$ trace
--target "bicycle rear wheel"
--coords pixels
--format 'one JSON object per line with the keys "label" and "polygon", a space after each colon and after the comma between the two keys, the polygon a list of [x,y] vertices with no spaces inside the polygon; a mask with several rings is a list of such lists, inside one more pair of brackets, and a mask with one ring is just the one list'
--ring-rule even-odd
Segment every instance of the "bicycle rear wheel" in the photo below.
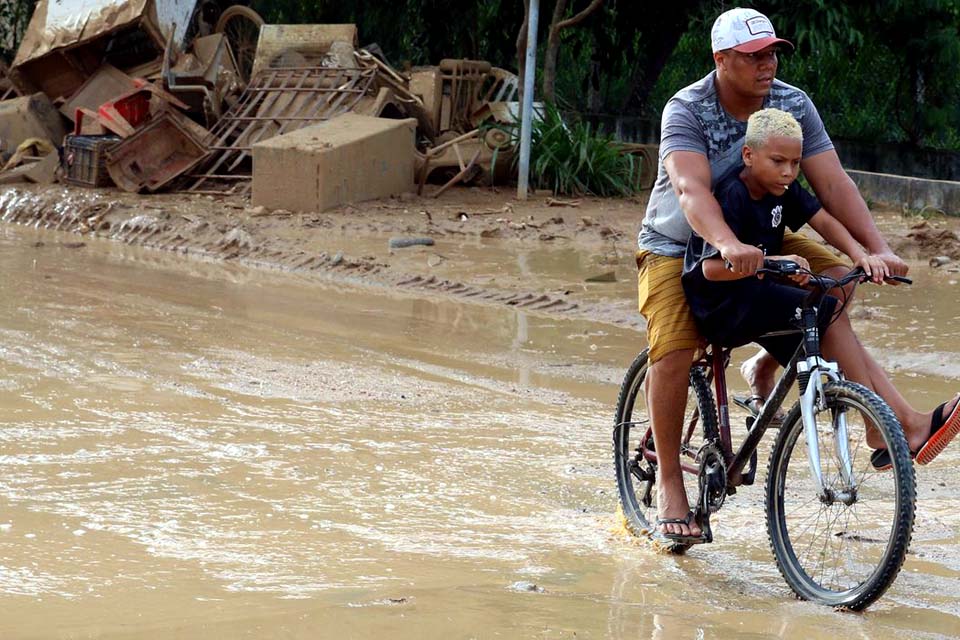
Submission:
{"label": "bicycle rear wheel", "polygon": [[[863,610],[882,595],[894,580],[903,564],[911,537],[915,510],[915,476],[903,430],[891,410],[876,394],[857,383],[843,381],[825,386],[827,408],[817,414],[818,441],[825,488],[840,492],[848,487],[842,478],[834,431],[840,416],[846,416],[847,438],[856,490],[848,501],[823,499],[816,495],[799,407],[796,403],[785,419],[770,458],[766,488],[766,515],[771,548],[782,576],[799,598],[850,610]],[[892,470],[877,472],[870,462],[871,449],[866,443],[867,429],[877,429],[892,457]]]}
{"label": "bicycle rear wheel", "polygon": [[[619,393],[613,433],[614,463],[620,501],[627,529],[635,536],[648,537],[653,531],[657,515],[656,506],[656,463],[647,459],[643,454],[654,450],[653,438],[648,433],[650,426],[644,386],[649,364],[646,349],[633,362],[626,373]],[[702,443],[701,436],[716,438],[717,424],[715,402],[702,367],[691,368],[690,385],[684,417],[684,434],[693,425],[694,440],[681,448],[694,454]],[[696,481],[686,480],[689,505],[695,506],[698,498],[698,486]]]}

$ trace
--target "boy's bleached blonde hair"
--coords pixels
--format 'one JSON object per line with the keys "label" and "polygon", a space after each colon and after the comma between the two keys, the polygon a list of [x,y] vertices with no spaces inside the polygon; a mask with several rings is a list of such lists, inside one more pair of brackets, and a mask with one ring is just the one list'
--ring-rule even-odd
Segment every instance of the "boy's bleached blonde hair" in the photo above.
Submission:
{"label": "boy's bleached blonde hair", "polygon": [[752,114],[748,119],[745,140],[746,145],[755,149],[764,145],[770,137],[779,136],[796,139],[802,143],[803,139],[802,128],[796,119],[788,112],[774,108],[766,108]]}

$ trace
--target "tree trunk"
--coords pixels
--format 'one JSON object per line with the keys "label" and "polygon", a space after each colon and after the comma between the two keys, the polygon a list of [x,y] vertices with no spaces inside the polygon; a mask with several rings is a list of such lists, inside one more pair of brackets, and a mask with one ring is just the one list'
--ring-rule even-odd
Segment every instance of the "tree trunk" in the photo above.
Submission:
{"label": "tree trunk", "polygon": [[567,0],[556,0],[549,30],[544,60],[543,75],[543,98],[545,102],[556,104],[555,88],[557,59],[560,45],[560,31],[558,26],[566,12]]}
{"label": "tree trunk", "polygon": [[658,26],[654,32],[644,31],[641,36],[646,43],[644,56],[634,62],[634,69],[630,79],[630,88],[622,103],[613,107],[622,113],[632,107],[641,111],[645,106],[653,87],[681,38],[688,29],[687,15],[698,5],[699,0],[673,0],[670,11],[664,11],[650,19]]}
{"label": "tree trunk", "polygon": [[567,6],[567,0],[556,0],[548,36],[547,45],[544,58],[543,87],[543,97],[545,101],[552,103],[556,102],[555,88],[557,63],[561,41],[560,36],[562,30],[577,25],[593,13],[603,4],[603,0],[591,0],[590,4],[581,12],[568,19],[563,19]]}
{"label": "tree trunk", "polygon": [[527,42],[527,35],[529,24],[530,0],[524,0],[524,19],[517,37],[516,46],[517,46],[518,76],[518,99],[522,105],[523,100],[524,86],[525,62]]}

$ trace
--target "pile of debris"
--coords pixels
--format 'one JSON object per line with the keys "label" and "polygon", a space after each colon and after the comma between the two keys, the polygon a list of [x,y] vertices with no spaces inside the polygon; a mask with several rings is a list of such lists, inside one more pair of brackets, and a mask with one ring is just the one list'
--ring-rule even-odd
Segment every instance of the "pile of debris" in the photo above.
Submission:
{"label": "pile of debris", "polygon": [[356,25],[266,25],[246,6],[225,7],[217,19],[215,3],[177,0],[40,0],[16,57],[8,69],[0,65],[0,183],[18,180],[48,182],[59,179],[72,185],[90,187],[114,186],[137,193],[176,189],[199,193],[250,193],[253,203],[272,209],[319,211],[334,206],[423,188],[427,181],[442,183],[436,194],[459,182],[489,180],[510,170],[518,108],[516,75],[479,61],[451,60],[401,73],[389,65],[375,45],[360,49]]}

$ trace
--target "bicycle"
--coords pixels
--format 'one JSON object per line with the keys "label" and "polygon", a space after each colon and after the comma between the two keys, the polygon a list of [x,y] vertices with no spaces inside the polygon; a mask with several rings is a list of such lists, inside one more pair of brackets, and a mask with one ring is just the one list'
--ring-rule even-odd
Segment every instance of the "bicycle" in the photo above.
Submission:
{"label": "bicycle", "polygon": [[[766,260],[760,272],[776,277],[800,273],[810,274],[811,291],[802,304],[800,316],[801,343],[762,408],[746,417],[747,432],[738,449],[733,450],[725,374],[732,350],[711,345],[694,360],[689,377],[690,391],[681,444],[681,463],[685,473],[697,476],[697,496],[693,513],[707,543],[714,539],[709,519],[740,486],[753,485],[758,465],[757,448],[794,383],[799,382],[799,398],[783,418],[769,458],[765,488],[765,514],[770,546],[780,573],[798,598],[851,610],[863,610],[883,594],[896,577],[904,561],[911,538],[915,511],[915,478],[909,450],[899,421],[884,401],[868,388],[844,379],[837,364],[821,357],[816,305],[828,290],[867,279],[862,269],[854,269],[840,279],[814,274],[789,261]],[[656,508],[655,485],[658,458],[643,404],[643,384],[649,364],[646,349],[630,365],[620,390],[613,433],[615,466],[621,506],[630,532],[639,536],[653,536]],[[890,454],[892,468],[884,473],[873,468],[865,441],[867,428],[877,428]],[[683,554],[692,544],[676,542],[667,550]],[[908,278],[889,278],[909,284]],[[694,438],[698,425],[702,440]],[[709,386],[712,379],[717,401]]]}

